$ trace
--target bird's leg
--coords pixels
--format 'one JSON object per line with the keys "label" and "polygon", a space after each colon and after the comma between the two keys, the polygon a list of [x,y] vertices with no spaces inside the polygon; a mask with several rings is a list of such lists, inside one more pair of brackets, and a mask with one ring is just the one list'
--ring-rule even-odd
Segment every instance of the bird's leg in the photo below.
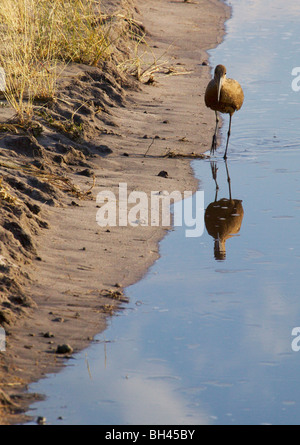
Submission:
{"label": "bird's leg", "polygon": [[229,127],[227,135],[227,140],[226,147],[224,155],[224,158],[226,161],[227,157],[227,153],[229,140],[231,132],[231,126],[232,114],[230,114],[229,125]]}
{"label": "bird's leg", "polygon": [[219,117],[217,111],[215,111],[216,121],[215,131],[212,140],[211,151],[211,155],[212,153],[213,155],[216,150],[217,146],[217,136],[219,121]]}

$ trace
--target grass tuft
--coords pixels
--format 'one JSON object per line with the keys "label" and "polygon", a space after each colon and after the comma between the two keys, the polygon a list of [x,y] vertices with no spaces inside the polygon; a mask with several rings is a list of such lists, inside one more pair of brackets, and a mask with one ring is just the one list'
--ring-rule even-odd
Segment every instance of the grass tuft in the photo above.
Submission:
{"label": "grass tuft", "polygon": [[65,65],[73,62],[96,66],[100,61],[109,59],[111,52],[111,43],[110,36],[112,23],[101,21],[101,2],[96,0],[7,0],[0,3],[0,66],[4,69],[6,76],[6,88],[4,95],[9,104],[15,111],[19,122],[24,125],[33,118],[35,102],[49,102],[55,99],[57,80]]}

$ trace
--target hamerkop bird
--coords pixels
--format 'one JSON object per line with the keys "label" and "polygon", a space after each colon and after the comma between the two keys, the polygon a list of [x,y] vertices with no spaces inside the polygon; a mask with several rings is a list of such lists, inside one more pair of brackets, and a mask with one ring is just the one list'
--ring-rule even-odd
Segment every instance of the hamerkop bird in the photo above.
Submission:
{"label": "hamerkop bird", "polygon": [[217,136],[219,120],[218,112],[230,114],[230,116],[226,147],[224,157],[225,160],[227,156],[228,145],[231,132],[231,125],[232,115],[241,108],[244,100],[244,94],[240,85],[236,80],[227,78],[226,75],[226,68],[222,65],[217,65],[214,74],[214,78],[209,83],[206,89],[205,96],[205,105],[215,111],[216,119],[216,123],[215,132],[213,136],[211,150],[212,155],[215,151],[217,146]]}
{"label": "hamerkop bird", "polygon": [[205,212],[205,224],[208,234],[214,238],[214,255],[216,260],[226,260],[226,241],[233,236],[239,233],[243,220],[244,212],[241,200],[231,198],[231,192],[230,179],[226,163],[227,178],[229,189],[229,199],[223,198],[218,201],[218,195],[219,187],[217,183],[217,169],[215,163],[211,164],[213,178],[216,184],[216,189],[215,200],[209,204]]}

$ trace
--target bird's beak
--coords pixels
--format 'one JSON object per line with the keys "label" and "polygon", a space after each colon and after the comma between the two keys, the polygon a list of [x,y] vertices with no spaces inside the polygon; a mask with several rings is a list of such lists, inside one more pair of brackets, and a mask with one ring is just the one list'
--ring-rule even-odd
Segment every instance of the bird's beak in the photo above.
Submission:
{"label": "bird's beak", "polygon": [[220,96],[223,82],[224,78],[223,76],[219,78],[218,81],[217,85],[218,91],[218,103],[220,100]]}

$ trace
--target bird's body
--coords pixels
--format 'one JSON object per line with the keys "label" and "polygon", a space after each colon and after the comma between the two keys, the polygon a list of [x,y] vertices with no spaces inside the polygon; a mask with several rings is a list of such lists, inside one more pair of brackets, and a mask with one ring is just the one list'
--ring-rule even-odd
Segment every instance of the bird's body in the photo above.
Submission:
{"label": "bird's body", "polygon": [[241,108],[243,103],[244,97],[243,91],[239,83],[235,80],[226,78],[223,82],[220,94],[220,99],[218,102],[218,88],[215,79],[211,80],[207,87],[205,96],[205,100],[206,106],[217,112],[232,114],[237,111]]}
{"label": "bird's body", "polygon": [[215,111],[216,117],[216,126],[211,148],[211,152],[214,153],[216,146],[216,142],[219,120],[217,112],[226,113],[230,115],[229,129],[228,132],[226,148],[224,156],[225,160],[227,157],[227,151],[231,128],[231,123],[232,115],[242,107],[244,99],[244,94],[241,85],[236,80],[227,78],[226,75],[226,68],[222,65],[218,65],[215,69],[214,78],[209,83],[206,89],[205,96],[205,105]]}

